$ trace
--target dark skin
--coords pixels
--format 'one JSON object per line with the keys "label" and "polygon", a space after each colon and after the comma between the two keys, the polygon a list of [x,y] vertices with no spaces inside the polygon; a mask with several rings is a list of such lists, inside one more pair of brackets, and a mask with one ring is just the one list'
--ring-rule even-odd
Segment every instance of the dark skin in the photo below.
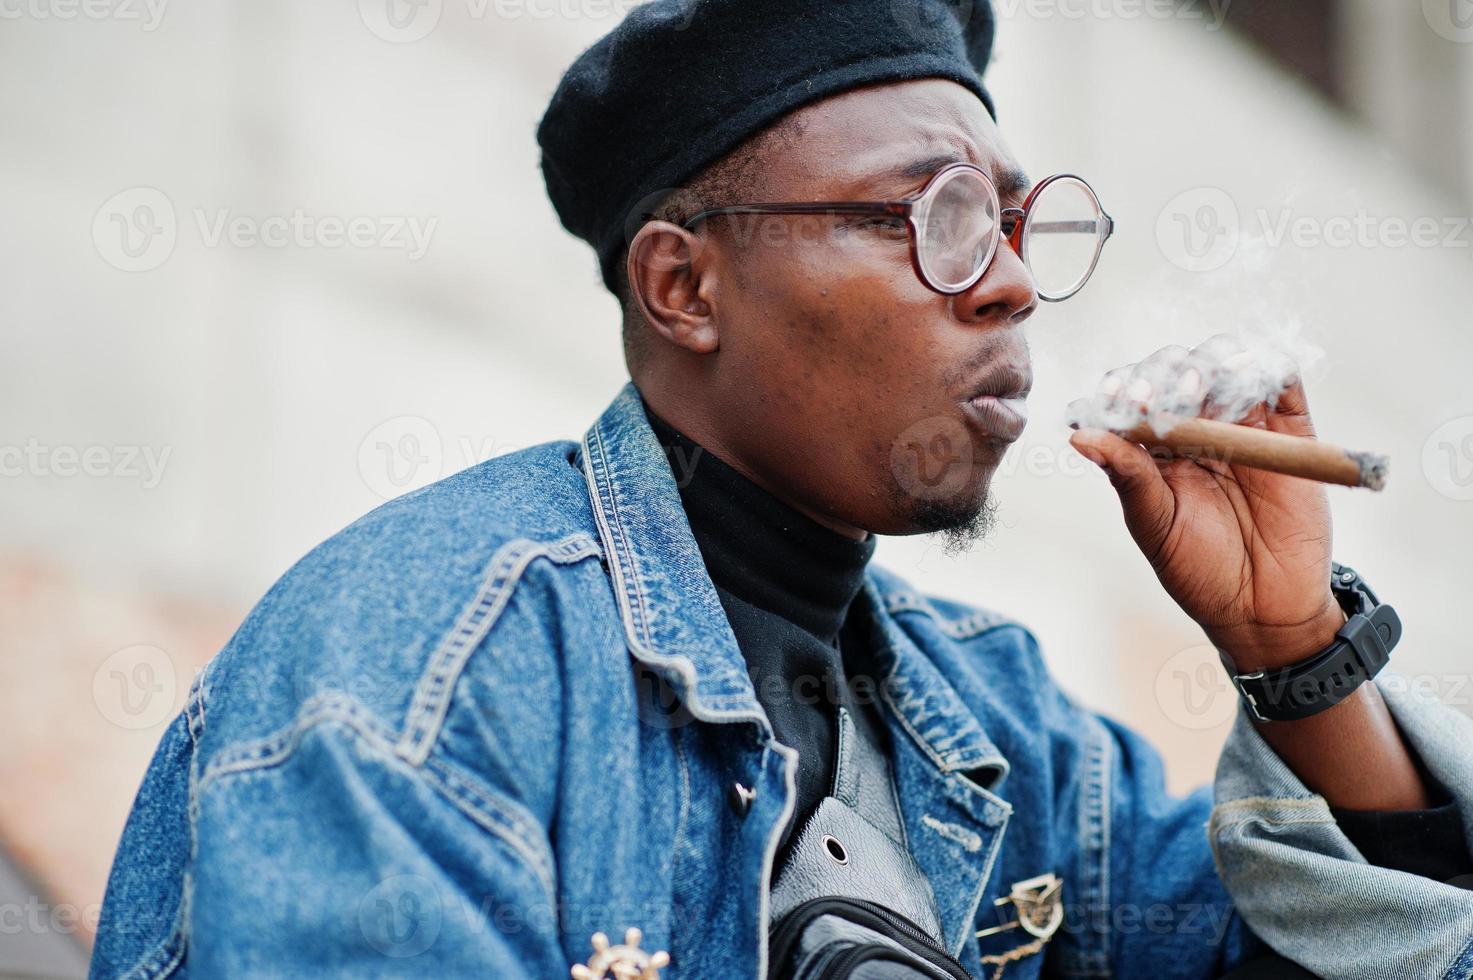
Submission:
{"label": "dark skin", "polygon": [[[656,412],[787,504],[843,535],[912,534],[938,530],[938,513],[954,519],[980,510],[1009,439],[969,414],[966,403],[988,371],[999,368],[1025,389],[1031,372],[1023,325],[1039,305],[1033,282],[1021,259],[1004,242],[982,280],[965,293],[947,297],[924,286],[911,267],[906,236],[892,228],[829,215],[768,217],[736,227],[715,222],[688,231],[662,220],[646,223],[631,244],[627,264],[631,295],[649,334],[633,380]],[[1071,438],[1076,449],[1106,470],[1120,498],[1128,529],[1169,594],[1244,671],[1293,663],[1327,645],[1345,620],[1328,589],[1331,528],[1324,488],[1303,480],[1209,462],[1162,460],[1111,433],[1083,429]],[[984,106],[961,85],[939,79],[870,86],[798,109],[802,137],[764,161],[762,201],[894,200],[918,193],[946,160],[972,162],[992,175],[1004,207],[1020,207],[1029,185]],[[1343,703],[1308,720],[1259,724],[1263,736],[1307,786],[1338,808],[1369,810],[1421,809],[1430,804],[1420,774],[1375,686],[1365,685]],[[1273,410],[1261,405],[1245,422],[1312,438],[1314,434],[1302,388],[1295,386]],[[941,445],[958,469],[934,486],[907,469],[917,432],[922,453]]]}

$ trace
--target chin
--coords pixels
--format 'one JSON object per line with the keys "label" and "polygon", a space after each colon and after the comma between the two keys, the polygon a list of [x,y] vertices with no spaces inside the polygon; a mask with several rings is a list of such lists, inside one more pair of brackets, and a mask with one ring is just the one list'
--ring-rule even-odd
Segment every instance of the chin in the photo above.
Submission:
{"label": "chin", "polygon": [[912,495],[904,493],[898,485],[895,489],[902,519],[898,522],[907,529],[896,533],[904,535],[941,534],[946,537],[948,552],[965,550],[988,535],[994,526],[996,505],[991,493],[992,467],[979,468],[976,477],[958,492],[947,494]]}

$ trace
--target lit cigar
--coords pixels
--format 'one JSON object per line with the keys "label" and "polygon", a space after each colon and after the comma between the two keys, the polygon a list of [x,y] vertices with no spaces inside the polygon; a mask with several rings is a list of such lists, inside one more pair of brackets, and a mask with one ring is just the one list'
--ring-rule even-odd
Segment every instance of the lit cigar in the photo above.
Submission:
{"label": "lit cigar", "polygon": [[1119,432],[1122,437],[1149,447],[1166,448],[1181,456],[1213,460],[1307,479],[1329,484],[1366,488],[1376,491],[1384,490],[1390,462],[1384,455],[1349,450],[1323,441],[1235,424],[1200,418],[1167,417],[1160,434],[1147,422]]}

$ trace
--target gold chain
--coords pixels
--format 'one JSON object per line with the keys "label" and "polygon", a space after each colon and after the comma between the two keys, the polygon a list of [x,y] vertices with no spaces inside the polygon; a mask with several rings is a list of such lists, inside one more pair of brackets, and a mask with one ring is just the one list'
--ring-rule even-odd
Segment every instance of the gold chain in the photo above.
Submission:
{"label": "gold chain", "polygon": [[1007,964],[1018,961],[1041,951],[1047,939],[1039,938],[1032,942],[1015,947],[1002,954],[987,955],[981,956],[981,962],[985,965],[994,965],[998,968],[992,975],[991,980],[1001,980]]}

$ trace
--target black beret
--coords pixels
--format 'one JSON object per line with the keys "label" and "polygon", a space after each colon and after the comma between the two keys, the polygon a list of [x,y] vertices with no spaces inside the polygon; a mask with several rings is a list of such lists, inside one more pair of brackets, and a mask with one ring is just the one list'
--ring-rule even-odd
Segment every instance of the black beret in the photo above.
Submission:
{"label": "black beret", "polygon": [[632,10],[622,23],[577,59],[565,75],[537,129],[548,194],[565,228],[595,247],[605,284],[614,291],[616,261],[654,204],[752,137],[802,105],[867,84],[935,77],[953,80],[974,92],[992,114],[995,110],[981,78],[991,54],[996,23],[989,0],[653,0]]}

